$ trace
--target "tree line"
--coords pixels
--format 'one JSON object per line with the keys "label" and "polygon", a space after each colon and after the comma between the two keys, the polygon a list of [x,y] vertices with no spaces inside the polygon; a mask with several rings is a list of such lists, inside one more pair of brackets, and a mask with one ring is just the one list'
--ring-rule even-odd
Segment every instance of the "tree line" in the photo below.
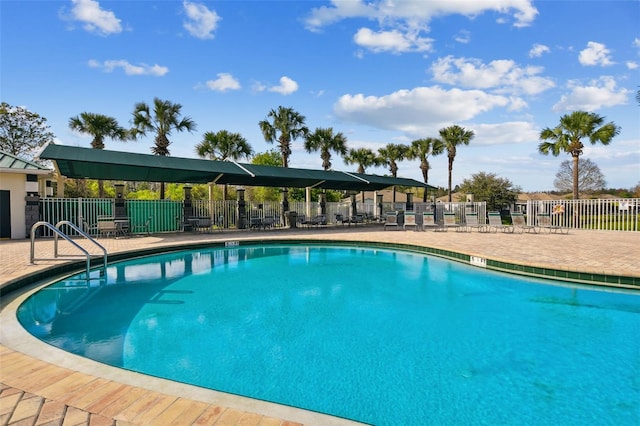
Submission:
{"label": "tree line", "polygon": [[[367,148],[348,149],[348,140],[343,133],[334,131],[332,127],[319,127],[312,131],[307,127],[306,117],[290,107],[280,106],[269,111],[265,119],[257,123],[266,142],[277,145],[281,167],[288,167],[294,141],[302,138],[305,150],[309,153],[320,152],[323,170],[331,170],[333,154],[339,155],[347,165],[357,165],[357,173],[366,173],[367,168],[375,166],[385,166],[393,177],[397,177],[399,162],[405,160],[418,160],[424,183],[428,184],[431,165],[428,158],[446,153],[448,160],[448,199],[452,202],[452,170],[458,147],[468,145],[475,135],[474,131],[455,124],[439,130],[438,135],[417,139],[406,145],[390,143],[380,148],[375,152]],[[182,113],[182,104],[155,98],[151,104],[140,102],[134,105],[131,129],[121,126],[116,119],[107,115],[85,112],[70,118],[68,124],[71,130],[92,136],[91,147],[95,149],[104,149],[106,139],[121,141],[137,140],[153,133],[154,141],[150,151],[155,155],[170,156],[171,136],[173,132],[194,132],[197,127],[194,121]],[[605,123],[605,118],[592,112],[576,111],[561,117],[558,126],[544,128],[540,133],[539,153],[557,156],[562,152],[571,155],[572,190],[574,199],[579,198],[580,166],[584,143],[608,145],[615,136],[619,134],[620,128],[612,122]],[[25,155],[48,142],[52,142],[54,137],[46,124],[46,119],[21,107],[14,107],[3,102],[0,106],[0,149],[15,155]],[[262,162],[270,158],[269,153],[255,155],[252,147],[241,134],[223,130],[203,132],[201,141],[195,145],[195,152],[199,157],[221,161],[235,161],[245,159]],[[473,175],[480,180],[490,178],[496,183],[496,175],[484,173],[483,176]],[[99,196],[105,196],[103,183],[98,181]],[[161,182],[160,198],[165,199],[165,187]],[[512,186],[509,181],[500,181],[501,188]],[[427,201],[425,191],[422,201]]]}

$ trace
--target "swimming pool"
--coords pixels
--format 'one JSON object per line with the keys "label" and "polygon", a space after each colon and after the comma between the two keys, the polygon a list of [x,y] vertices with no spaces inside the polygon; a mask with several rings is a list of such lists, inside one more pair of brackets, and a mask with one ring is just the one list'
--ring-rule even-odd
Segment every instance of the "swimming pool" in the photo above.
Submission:
{"label": "swimming pool", "polygon": [[19,320],[30,332],[48,343],[98,361],[143,373],[375,424],[528,423],[580,424],[589,423],[633,424],[640,409],[640,341],[640,297],[639,293],[553,285],[547,281],[525,279],[413,253],[373,248],[283,245],[201,249],[195,252],[177,252],[110,265],[106,279],[87,282],[71,278],[45,288],[28,299],[18,310]]}

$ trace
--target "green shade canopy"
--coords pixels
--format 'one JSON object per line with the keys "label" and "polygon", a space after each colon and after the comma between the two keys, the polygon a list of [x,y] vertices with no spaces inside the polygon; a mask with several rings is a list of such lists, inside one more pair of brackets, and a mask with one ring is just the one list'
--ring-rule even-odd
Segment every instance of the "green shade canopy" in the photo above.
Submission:
{"label": "green shade canopy", "polygon": [[324,189],[365,191],[373,191],[395,186],[434,188],[417,180],[346,172],[288,168],[221,161],[150,155],[49,144],[40,154],[39,158],[55,161],[61,174],[70,178],[86,178],[106,180],[187,183],[212,183],[251,186],[284,187],[312,187]]}

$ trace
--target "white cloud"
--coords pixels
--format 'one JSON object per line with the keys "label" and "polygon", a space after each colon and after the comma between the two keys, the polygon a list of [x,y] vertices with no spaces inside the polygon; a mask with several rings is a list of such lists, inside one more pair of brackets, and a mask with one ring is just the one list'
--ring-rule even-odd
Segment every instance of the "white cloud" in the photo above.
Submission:
{"label": "white cloud", "polygon": [[633,42],[632,41],[632,46],[640,48],[640,38],[635,38]]}
{"label": "white cloud", "polygon": [[555,112],[577,110],[594,111],[603,107],[608,107],[625,104],[631,91],[623,88],[617,88],[616,82],[614,78],[609,76],[603,76],[596,80],[590,81],[588,85],[584,86],[575,81],[569,81],[568,86],[571,91],[570,93],[562,96],[559,102],[555,104],[551,109]]}
{"label": "white cloud", "polygon": [[587,47],[579,53],[579,60],[580,64],[587,66],[597,66],[595,65],[606,66],[612,65],[616,63],[611,60],[610,52],[604,44],[599,43],[591,41],[587,43]]}
{"label": "white cloud", "polygon": [[548,46],[540,44],[534,44],[530,51],[529,52],[529,57],[533,58],[536,57],[541,57],[544,53],[548,53],[550,52],[550,48]]}
{"label": "white cloud", "polygon": [[458,33],[454,38],[455,41],[462,44],[468,44],[471,40],[471,35],[469,31],[465,30],[462,30],[458,32]]}
{"label": "white cloud", "polygon": [[104,35],[119,33],[122,31],[121,20],[117,18],[113,12],[101,9],[98,1],[92,0],[72,0],[73,5],[71,9],[72,18],[84,23],[83,27],[86,31],[93,32]]}
{"label": "white cloud", "polygon": [[637,62],[633,61],[627,61],[626,64],[627,68],[631,70],[634,70],[638,68],[639,66]]}
{"label": "white cloud", "polygon": [[267,90],[267,86],[263,83],[258,81],[253,81],[251,87],[252,92],[256,93],[257,92],[262,92],[266,90]]}
{"label": "white cloud", "polygon": [[526,121],[515,121],[513,122],[508,122],[492,124],[478,124],[468,125],[474,130],[475,136],[473,141],[474,145],[505,145],[529,143],[538,141],[539,133],[532,122]]}
{"label": "white cloud", "polygon": [[101,63],[98,61],[93,59],[88,61],[88,65],[93,68],[101,68],[106,72],[113,72],[115,69],[120,68],[124,71],[126,75],[142,75],[163,76],[169,72],[168,67],[161,66],[156,64],[152,66],[145,64],[134,65],[125,60],[107,60]]}
{"label": "white cloud", "polygon": [[451,15],[462,15],[472,18],[483,13],[491,11],[515,18],[514,26],[521,27],[530,25],[538,13],[531,0],[464,1],[403,1],[375,0],[371,1],[357,0],[348,1],[332,0],[330,6],[323,6],[313,9],[306,20],[306,25],[309,30],[316,31],[323,27],[345,19],[362,18],[378,21],[382,25],[393,25],[397,22],[401,22],[408,27],[424,27],[435,17]]}
{"label": "white cloud", "polygon": [[208,80],[205,85],[210,89],[214,91],[219,91],[223,92],[229,90],[237,90],[241,88],[240,82],[229,73],[218,73],[217,76],[218,78],[214,80]]}
{"label": "white cloud", "polygon": [[511,60],[495,60],[485,65],[481,60],[472,58],[455,58],[450,56],[439,59],[432,64],[431,68],[434,80],[441,83],[478,89],[492,89],[499,93],[512,93],[537,94],[555,86],[554,80],[538,75],[544,70],[540,67],[521,67]]}
{"label": "white cloud", "polygon": [[184,1],[183,6],[188,19],[183,25],[186,30],[194,37],[202,39],[213,39],[214,37],[213,33],[216,29],[220,18],[215,11],[207,9],[206,5]]}
{"label": "white cloud", "polygon": [[350,95],[343,95],[334,105],[334,114],[339,118],[348,122],[363,124],[377,128],[415,133],[430,130],[435,131],[439,128],[455,122],[461,122],[471,119],[480,114],[498,107],[508,107],[510,100],[503,96],[492,95],[479,90],[464,91],[456,88],[449,90],[434,86],[432,87],[418,87],[411,90],[400,90],[384,96],[366,96],[362,94]]}
{"label": "white cloud", "polygon": [[523,98],[517,97],[509,97],[509,104],[507,108],[508,111],[516,111],[527,108],[528,106],[527,102],[522,99]]}
{"label": "white cloud", "polygon": [[297,82],[286,76],[280,77],[280,84],[277,86],[270,87],[268,91],[279,93],[283,95],[288,95],[298,90],[298,86]]}
{"label": "white cloud", "polygon": [[432,48],[432,39],[419,37],[417,33],[403,33],[399,30],[385,31],[381,31],[375,32],[367,28],[360,28],[354,36],[354,42],[358,45],[377,53],[382,52],[390,52],[394,53],[430,51]]}

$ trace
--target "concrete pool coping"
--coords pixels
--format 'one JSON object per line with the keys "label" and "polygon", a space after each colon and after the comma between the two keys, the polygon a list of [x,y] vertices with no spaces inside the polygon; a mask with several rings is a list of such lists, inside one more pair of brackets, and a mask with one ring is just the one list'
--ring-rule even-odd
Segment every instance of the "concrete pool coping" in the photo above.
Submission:
{"label": "concrete pool coping", "polygon": [[[536,275],[539,270],[578,274],[588,274],[590,278],[617,277],[615,286],[635,288],[640,279],[640,267],[637,262],[640,252],[640,234],[596,231],[573,231],[568,235],[445,233],[402,231],[384,231],[378,226],[364,226],[356,228],[326,227],[328,228],[260,231],[234,231],[212,234],[175,234],[126,239],[99,239],[113,256],[172,249],[229,241],[247,242],[302,241],[341,241],[365,244],[380,244],[393,248],[405,248],[412,247],[445,257],[468,262],[472,257],[486,260],[498,269],[505,265],[516,265],[521,269],[513,272]],[[26,296],[25,289],[6,292],[21,282],[36,281],[41,277],[40,273],[51,268],[60,268],[60,262],[38,261],[36,265],[29,265],[29,241],[1,241],[0,249],[2,259],[0,285],[6,291],[2,301],[0,342],[2,346],[0,357],[1,382],[11,388],[29,392],[36,389],[32,383],[37,376],[37,371],[27,376],[30,380],[24,381],[17,370],[26,366],[44,361],[76,374],[81,373],[93,377],[90,383],[101,380],[150,390],[175,397],[175,401],[159,414],[157,419],[168,419],[162,416],[179,402],[186,407],[186,400],[194,401],[195,410],[205,413],[213,406],[221,409],[218,418],[202,424],[280,424],[284,418],[293,424],[349,424],[346,420],[284,406],[197,388],[122,370],[84,359],[44,344],[24,331],[15,321],[15,309]],[[38,257],[47,257],[52,251],[52,241],[37,241]],[[135,419],[145,419],[141,413],[129,418],[112,415],[110,419],[136,424]],[[22,362],[13,360],[20,354],[28,359]],[[579,283],[586,276],[574,275]],[[106,409],[91,414],[112,413]],[[64,253],[70,247],[60,247]],[[619,277],[624,277],[625,281],[621,284]],[[77,401],[72,398],[66,402]]]}

